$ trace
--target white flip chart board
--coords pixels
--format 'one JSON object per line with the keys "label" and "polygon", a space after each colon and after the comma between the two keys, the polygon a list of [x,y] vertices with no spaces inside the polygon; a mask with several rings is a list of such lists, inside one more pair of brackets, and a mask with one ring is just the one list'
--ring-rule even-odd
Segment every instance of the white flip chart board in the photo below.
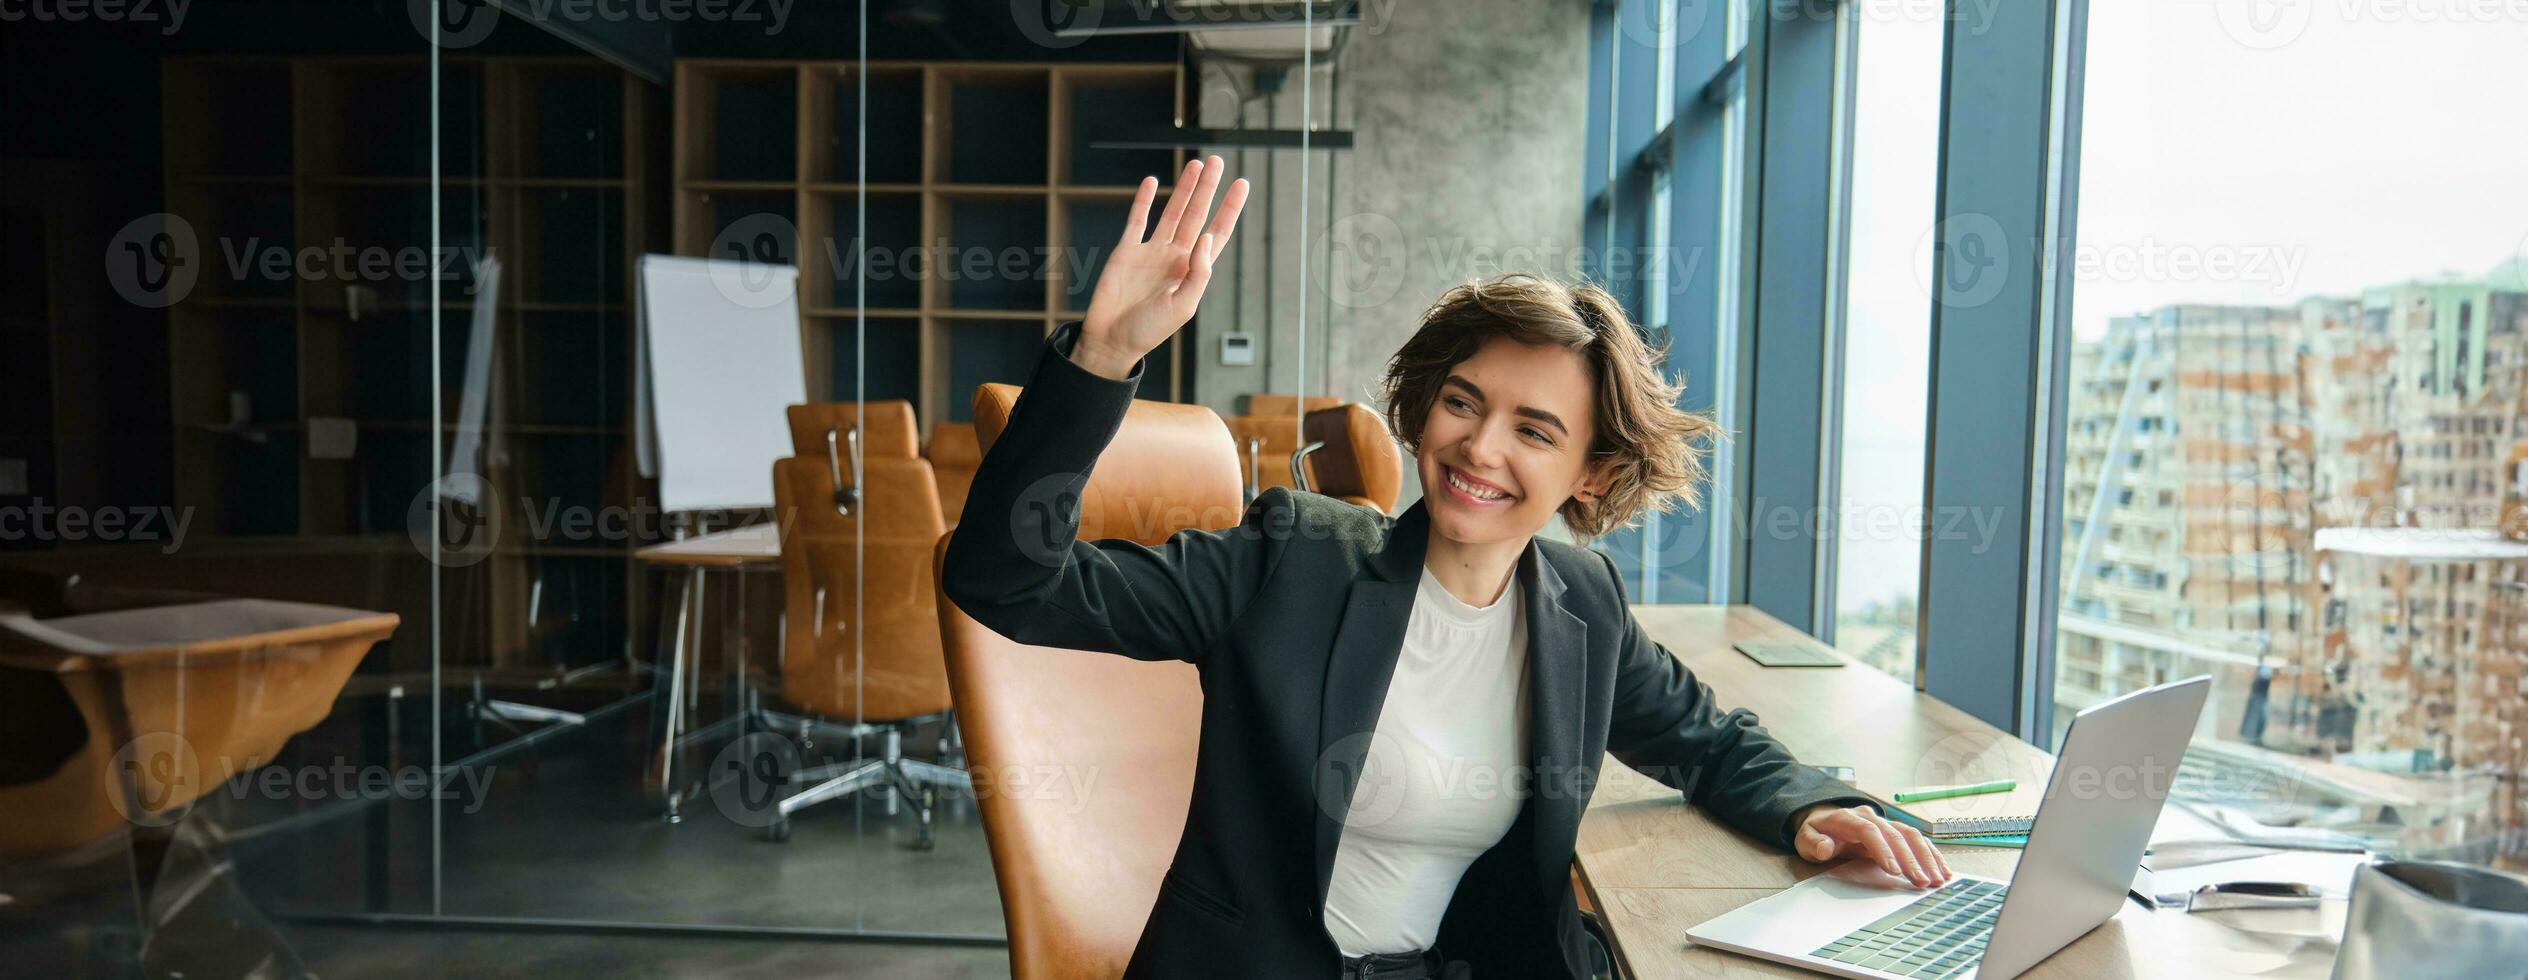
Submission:
{"label": "white flip chart board", "polygon": [[672,511],[762,508],[774,504],[771,471],[774,461],[792,454],[785,409],[807,402],[795,266],[651,255],[640,259],[638,301],[640,324],[635,411],[636,444],[642,475],[658,477],[662,508]]}

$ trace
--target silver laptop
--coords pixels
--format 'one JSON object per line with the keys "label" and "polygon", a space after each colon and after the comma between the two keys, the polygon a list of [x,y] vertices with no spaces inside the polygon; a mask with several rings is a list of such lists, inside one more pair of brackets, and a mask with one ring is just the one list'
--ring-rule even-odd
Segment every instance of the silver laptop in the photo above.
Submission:
{"label": "silver laptop", "polygon": [[2010,882],[1962,875],[1936,890],[1912,890],[1865,860],[1855,860],[1687,930],[1697,943],[1842,976],[1869,978],[2013,978],[2112,917],[2124,900],[2209,691],[2210,678],[2198,677],[2133,693],[2080,711],[2067,732],[2024,851]]}

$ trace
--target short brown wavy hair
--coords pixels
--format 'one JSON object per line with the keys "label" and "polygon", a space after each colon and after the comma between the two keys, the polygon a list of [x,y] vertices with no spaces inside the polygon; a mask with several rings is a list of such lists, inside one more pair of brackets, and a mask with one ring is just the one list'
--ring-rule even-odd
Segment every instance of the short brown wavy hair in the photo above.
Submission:
{"label": "short brown wavy hair", "polygon": [[1569,284],[1521,272],[1461,284],[1443,294],[1424,312],[1421,325],[1391,359],[1379,388],[1389,427],[1406,449],[1419,455],[1423,427],[1451,370],[1497,337],[1535,346],[1557,346],[1581,354],[1594,381],[1593,439],[1589,462],[1609,476],[1606,493],[1588,502],[1573,496],[1558,510],[1573,533],[1585,540],[1636,523],[1645,511],[1699,507],[1706,445],[1726,437],[1712,418],[1676,407],[1684,386],[1669,383],[1658,368],[1667,350],[1650,346],[1611,294],[1589,282]]}

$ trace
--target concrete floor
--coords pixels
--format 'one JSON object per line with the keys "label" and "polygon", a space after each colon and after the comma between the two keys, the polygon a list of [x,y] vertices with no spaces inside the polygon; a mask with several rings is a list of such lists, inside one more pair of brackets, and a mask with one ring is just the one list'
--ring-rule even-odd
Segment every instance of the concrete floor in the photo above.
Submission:
{"label": "concrete floor", "polygon": [[[681,823],[667,824],[640,790],[647,713],[633,710],[492,762],[481,797],[439,805],[438,911],[450,916],[907,933],[984,942],[923,942],[460,929],[346,924],[340,917],[378,912],[423,916],[431,911],[433,817],[428,801],[388,801],[325,817],[326,802],[217,799],[186,820],[236,834],[220,850],[234,863],[142,960],[128,859],[119,854],[86,875],[97,886],[58,900],[0,905],[0,974],[61,977],[220,976],[264,971],[322,976],[751,976],[1000,977],[1009,973],[996,887],[974,804],[961,796],[942,802],[935,850],[914,850],[917,824],[907,807],[891,818],[877,799],[836,801],[799,815],[788,841],[774,842],[704,798],[687,803]],[[258,835],[253,828],[314,813],[320,818],[308,825]],[[932,738],[908,739],[908,754],[926,754]],[[713,761],[707,744],[693,762]]]}

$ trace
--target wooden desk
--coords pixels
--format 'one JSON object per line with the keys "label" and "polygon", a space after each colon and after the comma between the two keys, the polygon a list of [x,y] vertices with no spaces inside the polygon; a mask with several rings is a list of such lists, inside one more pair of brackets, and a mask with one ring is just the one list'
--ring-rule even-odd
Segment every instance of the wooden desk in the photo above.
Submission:
{"label": "wooden desk", "polygon": [[[1582,886],[1598,910],[1624,973],[1640,980],[1693,976],[1819,976],[1792,967],[1693,945],[1684,935],[1690,926],[1786,888],[1825,868],[1741,835],[1610,757],[1578,836],[1576,862]],[[1633,611],[1647,633],[1687,664],[1729,706],[1745,706],[1804,761],[1911,779],[1918,772],[1949,771],[1973,757],[2042,779],[2052,763],[2045,753],[1878,671],[1857,664],[1839,668],[1764,668],[1733,650],[1740,640],[1799,640],[1806,635],[1751,607],[1644,605]],[[2289,926],[2315,918],[2307,911],[2153,912],[2127,900],[2116,917],[2039,964],[2028,977],[2326,977],[2334,945],[2293,935]],[[2007,880],[2021,851],[1952,845],[1942,849],[1953,871]]]}

